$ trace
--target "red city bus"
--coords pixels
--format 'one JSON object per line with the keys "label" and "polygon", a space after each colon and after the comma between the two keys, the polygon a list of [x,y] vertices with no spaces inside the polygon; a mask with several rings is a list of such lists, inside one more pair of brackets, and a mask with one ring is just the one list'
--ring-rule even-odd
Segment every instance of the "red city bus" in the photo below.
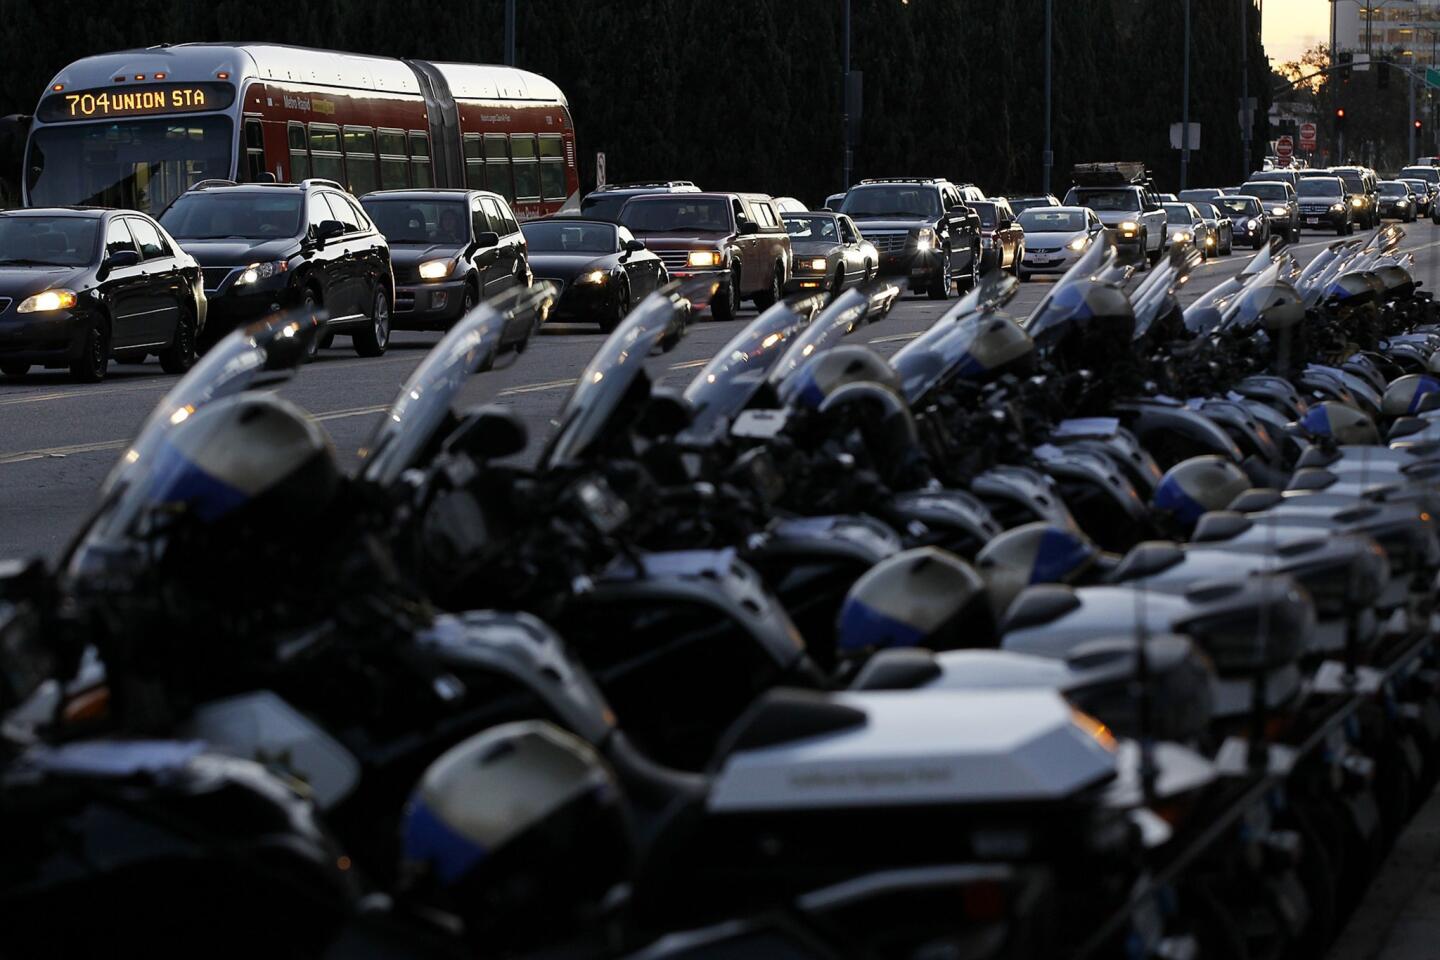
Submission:
{"label": "red city bus", "polygon": [[336,180],[357,195],[379,188],[444,186],[486,189],[505,195],[521,220],[548,215],[579,198],[573,123],[564,94],[547,78],[513,68],[396,59],[267,44],[224,45],[196,43],[95,55],[74,62],[58,73],[39,102],[28,136],[23,182],[26,206],[98,205],[139,209],[157,215],[179,194],[203,179],[298,181],[312,176]]}

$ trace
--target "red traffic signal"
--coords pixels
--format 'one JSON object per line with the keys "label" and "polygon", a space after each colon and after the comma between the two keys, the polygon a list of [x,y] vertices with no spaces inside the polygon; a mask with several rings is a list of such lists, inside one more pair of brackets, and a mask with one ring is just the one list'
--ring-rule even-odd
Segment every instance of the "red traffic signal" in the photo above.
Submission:
{"label": "red traffic signal", "polygon": [[1415,129],[1418,130],[1422,129],[1422,120],[1416,119],[1413,123]]}
{"label": "red traffic signal", "polygon": [[1342,106],[1342,108],[1337,108],[1335,114],[1336,118],[1343,120],[1345,116],[1345,110]]}

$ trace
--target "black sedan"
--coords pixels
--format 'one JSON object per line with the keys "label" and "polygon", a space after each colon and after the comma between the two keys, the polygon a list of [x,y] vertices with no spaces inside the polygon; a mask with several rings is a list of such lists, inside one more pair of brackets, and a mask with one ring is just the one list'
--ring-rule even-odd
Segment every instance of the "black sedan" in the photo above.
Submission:
{"label": "black sedan", "polygon": [[825,291],[836,297],[846,288],[867,283],[878,271],[879,255],[874,245],[864,238],[848,216],[830,212],[783,213],[782,218],[791,241],[793,254],[792,276],[785,286],[786,293]]}
{"label": "black sedan", "polygon": [[612,331],[635,303],[668,281],[668,275],[660,258],[649,250],[622,225],[610,221],[569,217],[558,217],[526,222],[521,226],[529,251],[531,271],[537,280],[552,280],[562,289],[549,319],[598,323],[603,333]]}
{"label": "black sedan", "polygon": [[194,360],[197,338],[204,326],[207,307],[199,265],[153,220],[140,212],[91,208],[52,208],[0,212],[0,373],[20,378],[33,366],[68,368],[73,378],[86,383],[104,379],[113,355],[136,361],[157,353],[165,372],[182,373]]}

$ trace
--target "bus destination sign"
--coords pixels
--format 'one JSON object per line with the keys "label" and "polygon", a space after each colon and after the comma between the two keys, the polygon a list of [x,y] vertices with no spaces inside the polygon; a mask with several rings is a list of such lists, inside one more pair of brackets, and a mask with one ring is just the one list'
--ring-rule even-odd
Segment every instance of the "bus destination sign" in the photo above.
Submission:
{"label": "bus destination sign", "polygon": [[220,110],[232,105],[235,93],[233,86],[227,83],[202,82],[183,84],[149,84],[53,93],[44,98],[37,109],[37,118],[43,122],[68,121],[202,112]]}

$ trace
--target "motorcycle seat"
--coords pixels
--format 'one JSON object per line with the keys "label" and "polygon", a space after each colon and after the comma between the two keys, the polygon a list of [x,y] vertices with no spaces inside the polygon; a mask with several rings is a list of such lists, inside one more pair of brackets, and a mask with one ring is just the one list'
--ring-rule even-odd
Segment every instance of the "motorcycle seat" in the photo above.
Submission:
{"label": "motorcycle seat", "polygon": [[918,688],[940,677],[942,671],[933,654],[929,650],[911,648],[880,651],[870,658],[856,676],[849,688],[855,690],[902,690]]}

